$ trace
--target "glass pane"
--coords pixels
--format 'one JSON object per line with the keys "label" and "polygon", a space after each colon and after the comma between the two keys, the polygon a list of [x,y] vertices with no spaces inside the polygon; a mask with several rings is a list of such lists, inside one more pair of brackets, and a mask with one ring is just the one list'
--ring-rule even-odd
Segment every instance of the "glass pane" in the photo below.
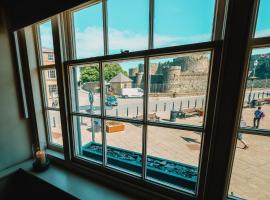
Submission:
{"label": "glass pane", "polygon": [[45,103],[47,107],[55,108],[59,108],[59,103],[58,88],[57,83],[56,70],[54,69],[50,69],[48,70],[42,70],[43,82],[44,85],[43,86],[45,90],[43,91],[47,92],[44,94],[45,98]]}
{"label": "glass pane", "polygon": [[179,187],[183,187],[189,190],[195,190],[196,184],[197,183],[198,169],[201,141],[201,133],[176,129],[165,128],[152,126],[148,126],[147,153],[147,178],[174,186]]}
{"label": "glass pane", "polygon": [[107,163],[113,166],[136,174],[141,176],[142,170],[142,125],[130,123],[114,121],[106,121],[105,128],[106,132],[107,148]]}
{"label": "glass pane", "polygon": [[144,63],[143,59],[139,59],[135,60],[117,61],[108,63],[104,63],[105,67],[104,69],[105,87],[105,108],[107,116],[111,116],[129,118],[133,118],[142,120],[143,108],[143,103],[144,87],[143,83],[144,77]]}
{"label": "glass pane", "polygon": [[48,125],[49,131],[49,135],[50,143],[52,143],[58,145],[63,145],[62,132],[61,124],[60,113],[59,111],[47,110]]}
{"label": "glass pane", "polygon": [[47,21],[39,25],[40,41],[41,51],[42,59],[41,57],[42,65],[50,65],[55,63],[54,54],[53,43],[52,26],[51,21]]}
{"label": "glass pane", "polygon": [[255,37],[265,37],[270,36],[270,14],[269,10],[270,6],[270,1],[268,0],[260,0],[260,3],[258,15],[256,29],[255,33]]}
{"label": "glass pane", "polygon": [[162,47],[172,46],[195,43],[202,42],[210,41],[212,36],[213,23],[214,17],[215,0],[188,0],[190,1],[182,0],[155,0],[154,23],[154,44],[155,48]]}
{"label": "glass pane", "polygon": [[245,128],[270,129],[270,122],[269,124],[270,116],[270,57],[270,48],[260,48],[258,49],[254,49],[251,56],[249,70],[248,79],[246,84],[245,97],[242,112],[242,118],[245,123]]}
{"label": "glass pane", "polygon": [[102,162],[102,144],[101,119],[85,117],[75,116],[73,118],[73,122],[75,133],[76,151],[76,155],[91,159],[97,161]]}
{"label": "glass pane", "polygon": [[96,114],[100,115],[101,111],[100,104],[100,72],[99,65],[97,64],[83,64],[85,65],[80,65],[72,68],[71,73],[72,99],[73,97],[73,111],[87,113],[92,114]]}
{"label": "glass pane", "polygon": [[[270,158],[269,154],[270,150],[270,136],[263,136],[247,134],[243,133],[241,139],[238,140],[237,143],[234,161],[229,190],[229,195],[236,197],[239,197],[239,199],[246,199],[259,200],[270,199],[270,192],[269,188],[270,178]],[[243,141],[248,144],[249,148],[243,149],[245,145],[244,145]]]}
{"label": "glass pane", "polygon": [[76,58],[84,58],[89,57],[100,56],[104,55],[103,31],[102,12],[102,5],[103,4],[99,3],[98,4],[78,10],[73,13],[74,26],[75,38],[76,54]]}
{"label": "glass pane", "polygon": [[108,26],[109,48],[109,54],[116,54],[121,53],[121,50],[126,51],[133,51],[144,50],[148,48],[148,39],[149,7],[149,0],[138,0],[134,1],[120,0],[108,0]]}
{"label": "glass pane", "polygon": [[150,58],[150,75],[149,79],[150,83],[148,105],[148,120],[165,123],[189,124],[194,125],[202,125],[204,120],[205,107],[209,70],[210,64],[211,52],[202,52],[172,55]]}

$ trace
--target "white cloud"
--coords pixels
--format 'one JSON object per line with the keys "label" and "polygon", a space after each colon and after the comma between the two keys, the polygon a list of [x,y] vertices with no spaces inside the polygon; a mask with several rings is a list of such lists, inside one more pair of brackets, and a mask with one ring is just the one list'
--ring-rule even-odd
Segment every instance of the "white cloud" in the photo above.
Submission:
{"label": "white cloud", "polygon": [[[104,50],[103,43],[103,31],[102,27],[88,27],[82,31],[77,31],[75,35],[77,57],[80,58],[103,55]],[[140,34],[128,31],[121,31],[110,27],[109,32],[109,50],[119,53],[121,49],[133,51],[147,49],[148,45],[148,34]],[[187,36],[182,36],[162,35],[156,34],[154,39],[155,43],[155,47],[175,46],[175,45],[192,43],[210,40],[210,34],[201,35]],[[52,38],[51,34],[50,29],[42,29],[42,35],[43,39],[42,41],[44,47],[52,48]]]}

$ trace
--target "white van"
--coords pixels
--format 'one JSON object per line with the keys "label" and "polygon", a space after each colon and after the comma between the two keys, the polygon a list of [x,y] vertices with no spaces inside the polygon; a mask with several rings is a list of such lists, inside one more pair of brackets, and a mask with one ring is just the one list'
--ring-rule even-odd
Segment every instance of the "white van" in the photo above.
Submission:
{"label": "white van", "polygon": [[122,88],[121,93],[122,97],[125,98],[137,97],[141,97],[145,94],[144,93],[143,89],[139,88]]}

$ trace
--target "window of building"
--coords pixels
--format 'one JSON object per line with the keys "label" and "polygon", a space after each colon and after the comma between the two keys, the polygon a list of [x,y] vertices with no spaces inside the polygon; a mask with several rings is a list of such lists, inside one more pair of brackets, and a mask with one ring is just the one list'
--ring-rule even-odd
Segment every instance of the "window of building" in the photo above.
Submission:
{"label": "window of building", "polygon": [[[270,125],[269,121],[270,117],[270,52],[270,25],[269,21],[270,17],[269,12],[270,1],[264,0],[260,0],[258,6],[258,10],[254,13],[258,13],[257,20],[254,29],[255,34],[249,45],[249,53],[246,77],[242,100],[242,109],[239,118],[239,124],[232,172],[228,194],[231,198],[248,199],[270,199],[270,194],[267,184],[270,180],[269,175],[269,167],[270,159],[269,155],[270,147]],[[264,37],[268,39],[260,41],[260,37]]]}
{"label": "window of building", "polygon": [[48,73],[48,78],[51,79],[56,79],[56,71],[54,70],[49,70]]}
{"label": "window of building", "polygon": [[50,53],[49,55],[48,53],[48,61],[54,61],[54,54]]}

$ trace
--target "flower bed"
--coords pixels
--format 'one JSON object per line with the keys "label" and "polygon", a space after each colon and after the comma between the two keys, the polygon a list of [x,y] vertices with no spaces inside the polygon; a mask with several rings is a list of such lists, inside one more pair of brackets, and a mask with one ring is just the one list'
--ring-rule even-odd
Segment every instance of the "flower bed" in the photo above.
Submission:
{"label": "flower bed", "polygon": [[[159,180],[178,186],[187,188],[193,190],[195,189],[197,179],[198,169],[197,167],[185,164],[151,156],[147,156],[147,176],[151,178]],[[141,154],[134,152],[114,147],[107,146],[107,160],[109,164],[134,172],[141,173],[142,167],[142,158]],[[102,148],[101,144],[93,143],[95,142],[91,142],[82,147],[82,152],[84,156],[98,160],[102,161]]]}

